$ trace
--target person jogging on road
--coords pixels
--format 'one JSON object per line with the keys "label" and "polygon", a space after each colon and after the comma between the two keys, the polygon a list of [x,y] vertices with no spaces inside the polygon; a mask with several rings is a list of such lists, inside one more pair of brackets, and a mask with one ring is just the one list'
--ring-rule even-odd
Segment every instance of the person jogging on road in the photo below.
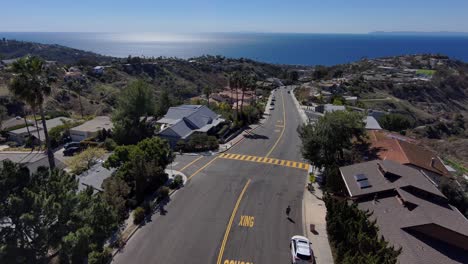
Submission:
{"label": "person jogging on road", "polygon": [[288,207],[286,209],[286,215],[289,217],[291,210],[291,208],[288,204]]}

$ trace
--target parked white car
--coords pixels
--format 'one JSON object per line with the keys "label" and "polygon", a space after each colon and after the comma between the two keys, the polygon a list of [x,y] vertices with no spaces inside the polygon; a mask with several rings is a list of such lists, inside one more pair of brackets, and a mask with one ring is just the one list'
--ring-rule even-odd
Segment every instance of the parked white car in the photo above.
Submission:
{"label": "parked white car", "polygon": [[291,243],[290,245],[292,257],[292,263],[294,264],[307,263],[315,263],[315,260],[313,252],[310,246],[311,244],[307,237],[296,235],[291,238]]}

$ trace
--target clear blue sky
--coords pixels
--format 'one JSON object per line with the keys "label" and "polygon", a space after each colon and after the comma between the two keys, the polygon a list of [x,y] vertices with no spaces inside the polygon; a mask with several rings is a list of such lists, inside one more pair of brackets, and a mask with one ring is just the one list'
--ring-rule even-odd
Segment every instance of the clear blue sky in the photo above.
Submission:
{"label": "clear blue sky", "polygon": [[242,31],[265,32],[305,32],[328,33],[366,33],[370,31],[468,31],[468,0],[394,0],[390,1],[380,0],[126,0],[80,0],[76,1],[56,0],[2,0],[0,4],[0,31],[41,31],[64,32],[235,32]]}

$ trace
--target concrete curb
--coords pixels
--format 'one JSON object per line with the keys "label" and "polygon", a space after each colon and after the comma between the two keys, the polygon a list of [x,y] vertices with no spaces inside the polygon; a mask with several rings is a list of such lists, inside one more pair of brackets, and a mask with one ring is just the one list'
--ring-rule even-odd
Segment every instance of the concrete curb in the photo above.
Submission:
{"label": "concrete curb", "polygon": [[239,138],[239,139],[233,143],[227,143],[226,143],[222,145],[227,145],[229,144],[229,147],[227,147],[223,150],[218,151],[217,154],[226,152],[230,149],[232,148],[245,139],[245,135],[246,133],[250,133],[252,132],[263,125],[270,117],[269,105],[272,99],[273,95],[271,92],[268,100],[267,101],[267,105],[266,103],[264,114],[267,117],[260,119],[258,124],[252,125],[253,128],[249,129],[250,130],[245,130],[239,134],[236,138],[232,139],[235,140],[238,136]]}
{"label": "concrete curb", "polygon": [[303,124],[307,124],[308,123],[308,119],[306,114],[305,113],[304,108],[303,110],[300,104],[295,96],[294,91],[296,88],[295,86],[291,91],[291,97],[292,97],[297,109],[302,120]]}

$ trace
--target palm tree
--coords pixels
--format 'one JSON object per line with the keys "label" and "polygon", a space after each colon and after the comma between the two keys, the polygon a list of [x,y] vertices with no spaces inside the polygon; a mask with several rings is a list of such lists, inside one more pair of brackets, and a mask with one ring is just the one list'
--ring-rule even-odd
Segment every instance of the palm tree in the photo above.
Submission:
{"label": "palm tree", "polygon": [[207,104],[208,108],[210,106],[210,102],[209,99],[212,92],[212,91],[211,87],[207,86],[204,89],[204,94],[206,95],[207,99]]}
{"label": "palm tree", "polygon": [[49,164],[50,169],[55,169],[55,164],[54,155],[50,146],[50,140],[48,134],[43,104],[46,97],[50,95],[51,91],[51,87],[49,85],[49,81],[44,70],[44,63],[42,59],[34,56],[27,56],[17,60],[17,61],[12,64],[12,69],[15,75],[9,87],[12,93],[18,98],[31,106],[32,109],[39,108],[43,126]]}
{"label": "palm tree", "polygon": [[81,117],[82,119],[84,116],[83,111],[83,107],[81,97],[82,90],[87,86],[87,80],[85,79],[81,79],[81,76],[80,79],[72,79],[67,82],[67,84],[68,88],[78,94],[79,103],[80,107],[80,111]]}

